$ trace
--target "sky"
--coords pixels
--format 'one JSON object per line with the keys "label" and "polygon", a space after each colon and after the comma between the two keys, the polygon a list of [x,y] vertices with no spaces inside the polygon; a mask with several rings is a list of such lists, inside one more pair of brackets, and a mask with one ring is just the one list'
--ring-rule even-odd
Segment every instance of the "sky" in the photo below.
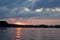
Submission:
{"label": "sky", "polygon": [[22,22],[26,24],[34,24],[34,25],[38,24],[36,25],[41,24],[50,24],[48,25],[53,24],[60,24],[60,0],[0,0],[0,21],[2,21],[3,20],[8,22],[9,23],[13,23],[19,21],[17,22]]}

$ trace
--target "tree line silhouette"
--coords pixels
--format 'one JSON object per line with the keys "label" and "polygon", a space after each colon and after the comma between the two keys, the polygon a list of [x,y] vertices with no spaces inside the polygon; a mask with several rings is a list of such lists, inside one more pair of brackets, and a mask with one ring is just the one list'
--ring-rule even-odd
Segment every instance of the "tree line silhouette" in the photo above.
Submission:
{"label": "tree line silhouette", "polygon": [[60,25],[43,25],[45,24],[39,25],[21,25],[13,24],[9,24],[5,21],[0,21],[0,27],[17,27],[28,28],[60,28]]}

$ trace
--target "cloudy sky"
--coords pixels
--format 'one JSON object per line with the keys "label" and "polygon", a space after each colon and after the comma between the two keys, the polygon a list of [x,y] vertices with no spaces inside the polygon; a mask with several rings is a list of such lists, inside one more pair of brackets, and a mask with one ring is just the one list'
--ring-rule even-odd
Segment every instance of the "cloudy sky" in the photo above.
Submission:
{"label": "cloudy sky", "polygon": [[4,20],[10,22],[8,23],[18,22],[16,21],[20,22],[24,22],[26,24],[60,24],[60,0],[0,0],[0,20]]}

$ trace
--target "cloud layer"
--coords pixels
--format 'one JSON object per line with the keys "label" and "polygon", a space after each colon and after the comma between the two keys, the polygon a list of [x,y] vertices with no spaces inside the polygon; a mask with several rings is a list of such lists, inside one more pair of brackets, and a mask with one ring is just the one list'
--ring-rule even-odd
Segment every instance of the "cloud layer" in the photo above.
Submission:
{"label": "cloud layer", "polygon": [[26,19],[27,18],[33,18],[34,17],[36,19],[60,19],[60,0],[0,0],[0,19],[7,18],[21,18],[21,17]]}

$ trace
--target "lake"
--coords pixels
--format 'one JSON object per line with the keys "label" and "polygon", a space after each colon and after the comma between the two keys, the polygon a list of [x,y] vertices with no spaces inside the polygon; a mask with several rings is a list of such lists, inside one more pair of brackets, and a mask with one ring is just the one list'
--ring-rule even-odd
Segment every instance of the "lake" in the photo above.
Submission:
{"label": "lake", "polygon": [[60,28],[0,28],[0,40],[60,40]]}

